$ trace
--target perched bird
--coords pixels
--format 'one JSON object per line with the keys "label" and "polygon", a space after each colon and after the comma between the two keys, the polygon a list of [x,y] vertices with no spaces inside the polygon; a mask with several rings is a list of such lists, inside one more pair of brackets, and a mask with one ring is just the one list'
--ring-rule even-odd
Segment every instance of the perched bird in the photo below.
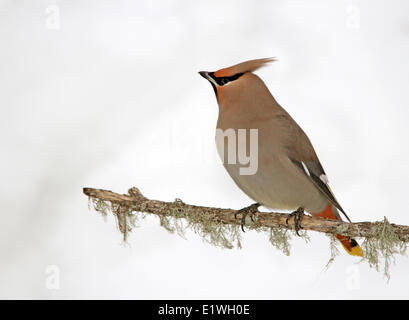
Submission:
{"label": "perched bird", "polygon": [[[262,80],[252,72],[268,63],[276,60],[273,58],[251,60],[213,72],[202,71],[198,73],[210,82],[215,92],[219,108],[217,127],[219,133],[233,132],[240,137],[240,130],[246,130],[246,138],[249,131],[256,129],[257,135],[256,147],[257,151],[257,164],[256,169],[249,173],[242,173],[243,166],[241,161],[226,161],[226,156],[231,150],[226,151],[226,138],[228,134],[221,136],[222,143],[216,139],[219,154],[227,171],[237,185],[252,199],[258,203],[254,205],[262,205],[271,209],[294,210],[295,214],[306,211],[312,215],[335,220],[342,220],[339,211],[350,221],[348,217],[334,196],[328,184],[328,180],[324,170],[308,137],[288,113],[279,105]],[[336,235],[349,255],[362,256],[362,250],[355,240],[347,236]],[[245,152],[251,152],[251,139],[236,139],[233,144],[233,156],[237,159],[240,154],[240,148],[244,148]]]}

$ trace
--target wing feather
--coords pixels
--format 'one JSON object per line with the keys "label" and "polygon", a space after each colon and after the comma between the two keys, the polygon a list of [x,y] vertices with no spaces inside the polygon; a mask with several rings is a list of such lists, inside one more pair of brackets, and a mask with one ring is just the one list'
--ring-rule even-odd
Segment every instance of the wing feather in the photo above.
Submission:
{"label": "wing feather", "polygon": [[283,142],[284,146],[287,151],[287,155],[294,165],[313,182],[316,187],[321,191],[332,204],[343,213],[347,220],[351,222],[351,221],[341,206],[336,199],[328,184],[327,178],[324,170],[307,135],[304,132],[292,118],[289,114],[284,111],[279,117],[282,127],[287,131],[286,138]]}
{"label": "wing feather", "polygon": [[[290,158],[290,159],[300,170],[304,174],[311,180],[314,184],[327,198],[334,206],[342,212],[349,222],[351,222],[350,218],[347,215],[341,206],[336,199],[328,184],[321,179],[322,174],[326,177],[324,170],[316,171],[316,165],[313,163],[307,163],[298,161]],[[320,166],[322,169],[321,165]]]}

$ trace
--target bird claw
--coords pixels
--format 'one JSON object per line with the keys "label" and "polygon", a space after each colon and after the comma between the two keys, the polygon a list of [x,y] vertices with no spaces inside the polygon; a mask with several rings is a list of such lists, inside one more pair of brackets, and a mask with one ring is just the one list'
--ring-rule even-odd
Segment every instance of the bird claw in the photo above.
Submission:
{"label": "bird claw", "polygon": [[244,228],[245,222],[247,215],[250,215],[251,221],[255,223],[254,216],[258,211],[258,207],[261,205],[259,203],[255,203],[247,207],[241,209],[235,212],[234,216],[236,220],[238,214],[242,214],[241,221],[241,228],[243,232],[245,232]]}
{"label": "bird claw", "polygon": [[301,229],[302,229],[301,222],[303,218],[304,214],[304,208],[300,207],[298,209],[293,212],[289,214],[286,220],[286,224],[288,225],[288,221],[293,217],[294,217],[294,228],[297,235],[299,236],[301,235],[297,232]]}

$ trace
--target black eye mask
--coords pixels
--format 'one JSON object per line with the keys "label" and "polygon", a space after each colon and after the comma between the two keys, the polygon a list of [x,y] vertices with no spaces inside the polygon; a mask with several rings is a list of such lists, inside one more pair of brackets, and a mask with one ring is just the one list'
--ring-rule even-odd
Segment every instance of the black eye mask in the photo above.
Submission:
{"label": "black eye mask", "polygon": [[220,86],[222,86],[232,81],[236,80],[241,77],[244,73],[239,73],[229,77],[216,77],[214,74],[214,72],[210,72],[212,73],[209,73],[210,77],[215,80],[216,83]]}

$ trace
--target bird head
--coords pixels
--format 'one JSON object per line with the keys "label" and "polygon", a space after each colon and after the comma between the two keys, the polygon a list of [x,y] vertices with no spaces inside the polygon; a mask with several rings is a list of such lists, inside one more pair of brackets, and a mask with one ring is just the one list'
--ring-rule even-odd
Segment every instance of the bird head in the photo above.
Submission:
{"label": "bird head", "polygon": [[199,74],[210,82],[213,88],[219,103],[223,94],[227,90],[224,90],[228,88],[232,89],[232,87],[239,86],[246,78],[247,80],[246,74],[254,71],[258,69],[268,63],[276,61],[276,58],[265,58],[261,59],[258,59],[246,61],[232,66],[227,68],[224,68],[214,72],[200,71]]}

